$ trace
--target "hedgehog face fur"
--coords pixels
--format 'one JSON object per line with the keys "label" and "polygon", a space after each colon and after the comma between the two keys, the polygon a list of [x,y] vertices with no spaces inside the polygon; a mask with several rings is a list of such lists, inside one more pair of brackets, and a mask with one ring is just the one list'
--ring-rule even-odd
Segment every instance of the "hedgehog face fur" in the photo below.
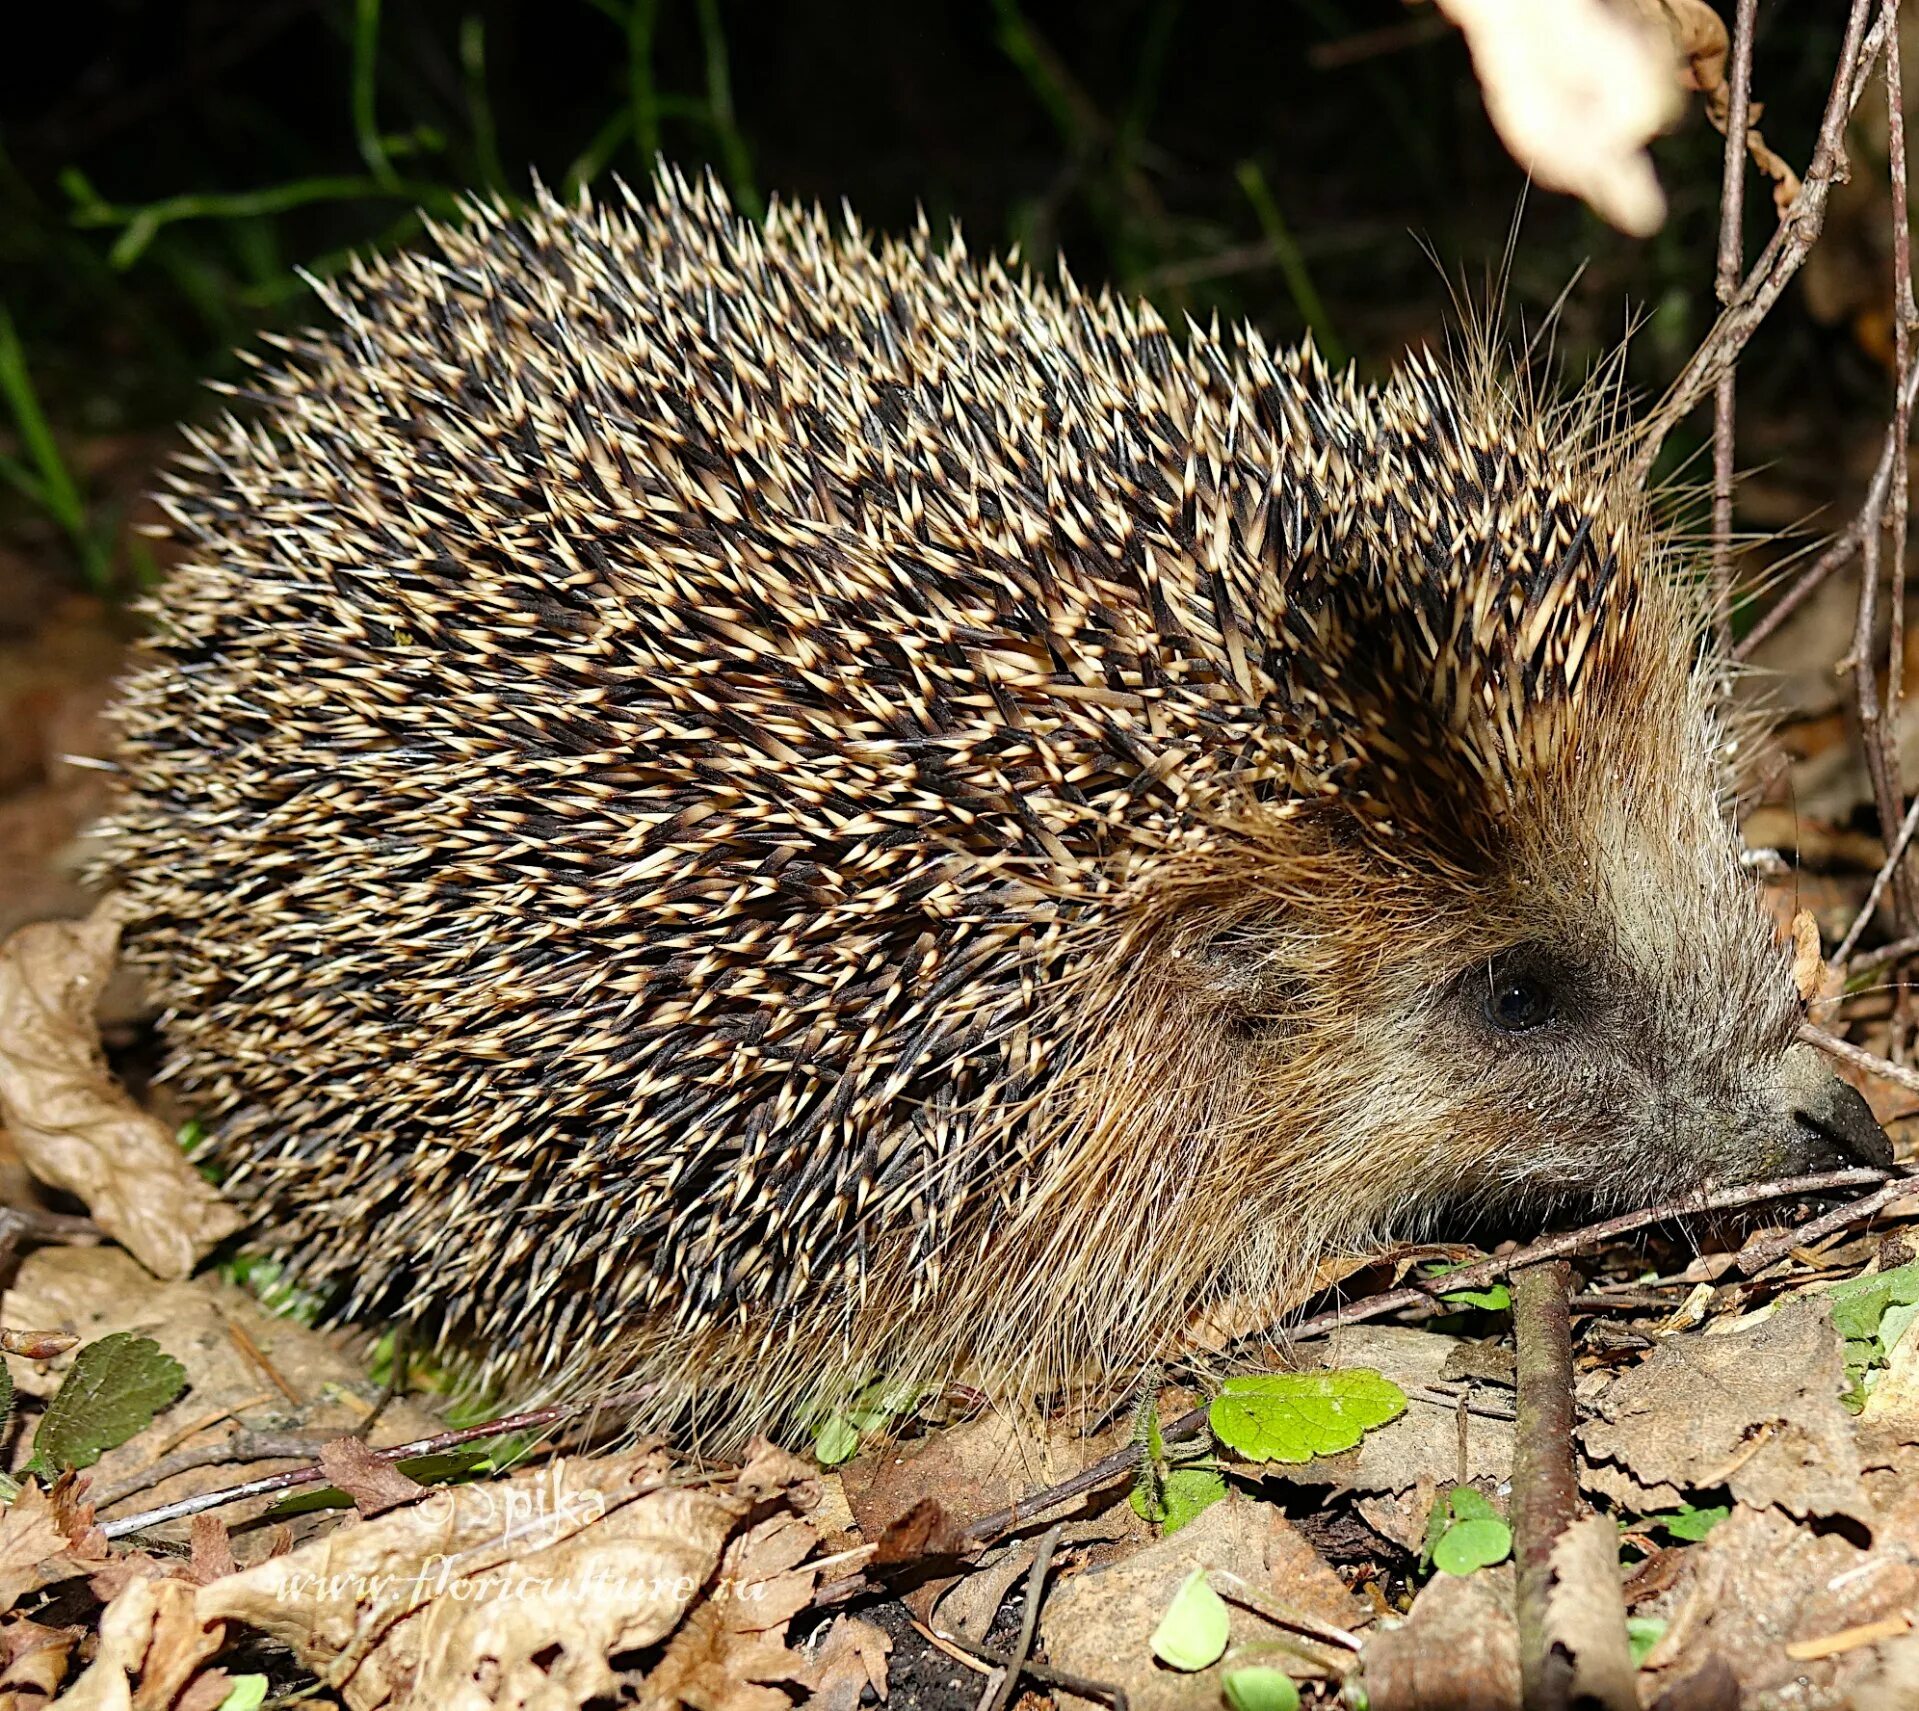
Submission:
{"label": "hedgehog face fur", "polygon": [[478,211],[426,256],[368,263],[324,297],[340,324],[257,369],[252,422],[195,437],[167,504],[191,546],[118,709],[125,783],[111,870],[140,913],[131,944],[164,994],[174,1072],[215,1123],[219,1152],[308,1276],[345,1283],[347,1309],[424,1313],[526,1382],[663,1380],[721,1434],[769,1423],[863,1374],[1048,1384],[1161,1349],[1227,1292],[1276,1300],[1327,1250],[1518,1199],[1632,1202],[1858,1153],[1890,1156],[1869,1114],[1792,1041],[1799,1006],[1727,824],[1693,597],[1607,450],[1606,401],[1539,409],[1486,359],[1415,361],[1378,390],[1240,332],[1171,339],[1149,309],[972,265],[957,239],[877,243],[791,208],[750,229],[715,191],[666,177],[653,207]]}

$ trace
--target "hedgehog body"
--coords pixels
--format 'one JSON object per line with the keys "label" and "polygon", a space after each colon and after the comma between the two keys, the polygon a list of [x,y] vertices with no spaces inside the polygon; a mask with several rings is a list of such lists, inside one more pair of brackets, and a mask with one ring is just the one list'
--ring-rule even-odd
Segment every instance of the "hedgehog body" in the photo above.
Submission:
{"label": "hedgehog body", "polygon": [[652,205],[480,210],[427,254],[367,263],[323,294],[337,324],[256,366],[246,420],[195,436],[166,504],[188,547],[118,711],[125,788],[111,853],[182,1083],[270,1232],[357,1311],[424,1315],[527,1380],[661,1378],[726,1431],[763,1423],[868,1373],[1053,1383],[1162,1349],[1223,1295],[1280,1298],[1325,1249],[1505,1198],[1658,1195],[1821,1157],[1857,1114],[1791,1047],[1798,1005],[1725,820],[1693,604],[1638,496],[1611,467],[1598,410],[1534,408],[1487,362],[1416,361],[1375,390],[1242,332],[1169,334],[1149,309],[972,263],[956,238],[876,242],[804,210],[739,223],[715,189],[665,178]]}

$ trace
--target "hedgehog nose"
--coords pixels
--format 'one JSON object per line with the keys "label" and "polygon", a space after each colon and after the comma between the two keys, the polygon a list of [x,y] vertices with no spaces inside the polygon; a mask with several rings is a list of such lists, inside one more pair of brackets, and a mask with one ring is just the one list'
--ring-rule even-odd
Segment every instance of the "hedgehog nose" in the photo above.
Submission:
{"label": "hedgehog nose", "polygon": [[1895,1162],[1891,1144],[1864,1097],[1831,1072],[1818,1048],[1803,1042],[1789,1049],[1781,1074],[1792,1118],[1816,1149],[1836,1154],[1840,1162],[1887,1168]]}

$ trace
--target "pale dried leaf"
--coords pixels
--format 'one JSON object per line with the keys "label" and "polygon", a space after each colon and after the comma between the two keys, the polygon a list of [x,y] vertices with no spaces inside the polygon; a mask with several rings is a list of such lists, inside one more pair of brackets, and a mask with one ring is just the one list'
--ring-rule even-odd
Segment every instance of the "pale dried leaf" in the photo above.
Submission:
{"label": "pale dried leaf", "polygon": [[1610,1515],[1590,1514],[1568,1526],[1553,1544],[1550,1560],[1551,1587],[1546,1607],[1545,1630],[1548,1643],[1564,1652],[1572,1664],[1571,1698],[1576,1704],[1615,1711],[1637,1711],[1636,1668],[1629,1648],[1619,1562],[1618,1525]]}
{"label": "pale dried leaf", "polygon": [[65,1678],[74,1649],[85,1633],[80,1627],[53,1628],[21,1618],[13,1618],[0,1633],[0,1646],[4,1651],[4,1668],[0,1670],[0,1705],[11,1711],[25,1711],[52,1697]]}
{"label": "pale dried leaf", "polygon": [[1426,1711],[1433,1707],[1502,1707],[1520,1705],[1521,1683],[1518,1636],[1513,1607],[1513,1572],[1509,1564],[1467,1576],[1436,1574],[1419,1592],[1404,1622],[1384,1628],[1369,1640],[1365,1658],[1365,1682],[1371,1711]]}
{"label": "pale dried leaf", "polygon": [[58,1702],[63,1711],[170,1711],[197,1672],[217,1654],[226,1639],[223,1623],[203,1619],[195,1607],[195,1587],[177,1578],[132,1578],[110,1602],[100,1618],[98,1648],[91,1666]]}
{"label": "pale dried leaf", "polygon": [[1666,207],[1645,145],[1678,117],[1683,101],[1677,57],[1669,36],[1598,0],[1437,0],[1466,37],[1490,118],[1515,159],[1543,185],[1579,195],[1609,222],[1634,235],[1647,235],[1662,223]]}
{"label": "pale dried leaf", "polygon": [[188,1163],[167,1127],[138,1108],[114,1081],[102,1057],[92,1009],[112,970],[123,916],[111,897],[85,922],[39,922],[20,928],[0,950],[0,1115],[33,1174],[83,1200],[97,1223],[160,1277],[184,1278],[210,1249],[240,1226],[241,1216]]}
{"label": "pale dried leaf", "polygon": [[1793,918],[1791,925],[1793,979],[1802,1001],[1809,1003],[1823,994],[1828,972],[1822,954],[1821,936],[1816,918],[1810,911],[1800,910]]}
{"label": "pale dried leaf", "polygon": [[490,1711],[502,1706],[571,1705],[616,1691],[609,1657],[656,1644],[675,1631],[719,1564],[726,1536],[748,1500],[727,1489],[669,1488],[672,1466],[664,1453],[650,1445],[617,1457],[561,1461],[507,1480],[434,1490],[411,1506],[344,1527],[309,1545],[217,1580],[198,1593],[203,1618],[242,1620],[287,1645],[356,1711]]}
{"label": "pale dried leaf", "polygon": [[784,1643],[787,1624],[811,1599],[817,1572],[800,1566],[818,1540],[811,1526],[793,1515],[776,1513],[728,1543],[715,1588],[687,1617],[644,1684],[645,1703],[656,1709],[686,1704],[700,1711],[789,1711],[790,1697],[775,1683],[802,1682],[808,1662]]}
{"label": "pale dried leaf", "polygon": [[1725,1336],[1694,1334],[1667,1337],[1641,1366],[1619,1377],[1592,1400],[1594,1416],[1579,1433],[1588,1458],[1624,1467],[1644,1486],[1699,1490],[1725,1485],[1741,1503],[1778,1506],[1795,1515],[1871,1516],[1852,1421],[1839,1400],[1845,1381],[1842,1348],[1825,1302],[1797,1297],[1749,1328]]}
{"label": "pale dried leaf", "polygon": [[[1132,1711],[1184,1711],[1221,1706],[1221,1675],[1250,1661],[1280,1664],[1301,1678],[1337,1675],[1350,1658],[1238,1604],[1231,1608],[1231,1645],[1223,1658],[1206,1669],[1184,1674],[1167,1669],[1153,1655],[1150,1638],[1176,1592],[1196,1569],[1227,1571],[1243,1580],[1255,1596],[1287,1605],[1320,1621],[1349,1630],[1365,1622],[1363,1610],[1329,1567],[1274,1507],[1231,1494],[1174,1534],[1109,1565],[1059,1580],[1042,1604],[1041,1627],[1046,1656],[1057,1668],[1123,1689]],[[1062,1704],[1078,1711],[1091,1703],[1062,1695]]]}
{"label": "pale dried leaf", "polygon": [[43,1583],[37,1570],[51,1557],[66,1550],[69,1542],[48,1498],[37,1483],[28,1480],[13,1503],[0,1512],[0,1609],[10,1609],[24,1593]]}

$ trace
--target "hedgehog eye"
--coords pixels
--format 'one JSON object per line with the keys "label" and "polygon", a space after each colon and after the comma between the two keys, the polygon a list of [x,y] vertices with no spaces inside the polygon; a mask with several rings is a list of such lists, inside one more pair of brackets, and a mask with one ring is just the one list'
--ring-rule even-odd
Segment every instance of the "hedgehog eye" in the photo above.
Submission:
{"label": "hedgehog eye", "polygon": [[1487,988],[1485,1009],[1488,1020],[1501,1031],[1517,1034],[1533,1031],[1554,1019],[1558,1008],[1554,994],[1544,982],[1525,975],[1496,973]]}

